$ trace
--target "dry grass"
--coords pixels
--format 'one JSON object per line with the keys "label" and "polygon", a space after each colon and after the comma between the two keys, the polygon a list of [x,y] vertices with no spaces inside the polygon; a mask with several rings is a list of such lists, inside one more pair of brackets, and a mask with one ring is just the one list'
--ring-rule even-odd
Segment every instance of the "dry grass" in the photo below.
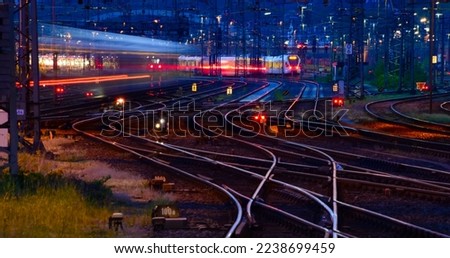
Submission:
{"label": "dry grass", "polygon": [[[48,183],[39,183],[40,187],[35,192],[22,195],[17,198],[11,198],[14,194],[10,191],[1,191],[6,188],[0,177],[0,237],[108,237],[114,234],[108,229],[107,218],[114,212],[123,212],[125,216],[124,223],[127,230],[131,235],[135,229],[141,237],[146,234],[142,229],[151,224],[151,208],[150,199],[154,203],[174,203],[174,195],[161,193],[150,188],[148,180],[131,171],[117,169],[104,162],[89,160],[88,152],[76,147],[73,139],[59,138],[53,139],[42,139],[46,149],[54,154],[54,158],[49,158],[40,153],[34,155],[19,153],[19,165],[21,173],[28,175],[35,173],[51,177],[55,175],[72,180],[78,180],[96,185],[100,183],[109,188],[113,195],[113,202],[105,206],[92,204],[86,197],[69,184],[57,188],[47,187]],[[87,191],[96,196],[102,196],[102,193],[92,193],[92,189]]]}
{"label": "dry grass", "polygon": [[[107,159],[108,163],[91,159],[98,153],[104,154],[103,148],[86,148],[87,144],[77,144],[76,139],[58,138],[51,139],[42,138],[46,150],[55,155],[46,156],[41,153],[33,155],[23,153],[19,154],[19,164],[21,172],[27,175],[39,174],[51,177],[55,175],[66,179],[79,181],[96,186],[94,190],[81,187],[81,193],[73,193],[70,186],[58,189],[44,187],[31,194],[22,195],[19,199],[9,198],[15,194],[2,192],[2,183],[0,179],[0,237],[108,237],[112,236],[135,237],[148,237],[148,228],[151,224],[152,209],[155,205],[170,204],[176,203],[176,195],[151,189],[148,179],[144,177],[132,167],[121,164],[121,160],[129,161],[131,155],[124,153],[111,151]],[[124,231],[118,233],[108,229],[108,218],[114,212],[122,212],[124,216]],[[97,190],[101,185],[110,189],[111,198],[106,198],[101,191]],[[100,199],[108,199],[107,203],[91,205],[93,195]],[[43,182],[40,186],[53,185]],[[75,220],[72,216],[79,216]],[[21,217],[17,221],[13,219]]]}
{"label": "dry grass", "polygon": [[98,207],[88,203],[78,191],[72,186],[66,186],[56,189],[44,187],[39,188],[35,194],[27,194],[23,195],[18,198],[8,198],[8,194],[4,195],[0,200],[0,233],[0,237],[106,237],[111,235],[107,227],[107,219],[111,212],[103,207]]}
{"label": "dry grass", "polygon": [[[99,180],[103,178],[109,178],[104,184],[111,188],[113,193],[119,201],[130,202],[146,202],[160,198],[160,193],[151,189],[149,185],[149,180],[143,177],[134,171],[130,170],[123,170],[117,169],[106,163],[89,159],[88,153],[72,144],[75,140],[63,138],[55,138],[51,140],[43,140],[44,144],[47,150],[55,153],[55,161],[46,160],[47,168],[65,175],[81,179],[85,181],[90,181]],[[69,150],[69,153],[75,153],[78,158],[71,158],[69,154],[62,161],[58,156]],[[125,160],[129,158],[129,155],[125,153],[119,154],[116,158]]]}
{"label": "dry grass", "polygon": [[366,96],[364,100],[354,99],[351,101],[346,101],[345,105],[342,109],[347,109],[348,111],[342,119],[342,121],[348,121],[346,122],[361,124],[374,122],[375,120],[366,113],[365,108],[366,104],[374,101],[378,101],[397,98],[411,96],[408,94],[403,93],[401,94],[383,94]]}

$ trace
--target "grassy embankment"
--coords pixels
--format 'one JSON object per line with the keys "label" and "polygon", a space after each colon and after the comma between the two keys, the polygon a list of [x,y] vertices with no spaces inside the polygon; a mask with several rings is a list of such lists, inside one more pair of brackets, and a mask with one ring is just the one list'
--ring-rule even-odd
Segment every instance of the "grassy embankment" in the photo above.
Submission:
{"label": "grassy embankment", "polygon": [[[383,94],[368,96],[365,97],[365,99],[361,100],[356,99],[350,102],[345,103],[344,109],[349,109],[345,116],[347,120],[351,121],[355,123],[360,123],[371,122],[374,120],[364,110],[365,105],[370,102],[411,96],[410,94],[406,93],[400,94]],[[404,110],[402,109],[399,110],[409,116],[417,118],[422,120],[439,123],[446,124],[450,124],[450,115],[440,113],[435,110],[434,113],[429,113],[428,102],[426,105],[422,104],[417,106],[413,109]]]}
{"label": "grassy embankment", "polygon": [[[53,162],[48,162],[43,155],[39,154],[32,155],[19,153],[19,176],[14,179],[10,176],[8,170],[3,171],[0,175],[0,237],[106,237],[112,234],[105,225],[111,212],[108,207],[112,194],[110,189],[103,184],[106,179],[87,182],[71,177],[64,176],[63,171],[58,166],[54,166]],[[79,161],[81,156],[69,155],[63,157],[69,164]]]}
{"label": "grassy embankment", "polygon": [[356,98],[345,102],[343,109],[347,109],[349,111],[345,114],[344,118],[346,121],[350,121],[357,124],[361,124],[370,123],[375,120],[367,114],[365,110],[365,104],[376,101],[399,98],[410,96],[410,94],[404,93],[400,94],[387,94],[369,95],[362,99],[358,99]]}
{"label": "grassy embankment", "polygon": [[107,217],[111,214],[107,207],[107,203],[110,197],[110,190],[100,181],[88,183],[78,180],[63,177],[55,173],[44,175],[37,173],[21,173],[16,181],[7,174],[1,174],[0,179],[0,237],[107,237],[110,233],[104,225]]}
{"label": "grassy embankment", "polygon": [[50,141],[45,141],[47,149],[55,153],[55,157],[50,159],[39,153],[32,155],[23,153],[19,153],[19,162],[20,172],[16,181],[11,178],[7,169],[0,173],[0,237],[115,237],[116,233],[108,228],[108,218],[113,212],[122,211],[125,216],[124,223],[128,233],[132,234],[132,228],[142,228],[151,224],[151,208],[159,204],[174,203],[173,196],[155,191],[150,192],[152,203],[137,207],[132,203],[119,199],[113,194],[113,190],[119,188],[127,193],[127,189],[132,189],[131,194],[139,193],[148,187],[143,179],[131,178],[101,162],[89,160],[89,156],[86,151],[74,148],[70,141],[59,138]]}

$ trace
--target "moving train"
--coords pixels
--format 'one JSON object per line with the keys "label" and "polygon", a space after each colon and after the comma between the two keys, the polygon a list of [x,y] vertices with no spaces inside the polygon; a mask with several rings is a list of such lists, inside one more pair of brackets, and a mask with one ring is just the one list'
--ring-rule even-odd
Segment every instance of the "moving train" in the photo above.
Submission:
{"label": "moving train", "polygon": [[223,56],[215,58],[196,56],[188,56],[182,55],[178,57],[178,71],[192,72],[198,75],[221,76],[237,76],[257,74],[299,74],[301,70],[300,63],[300,57],[296,55],[263,56],[259,61],[245,57]]}
{"label": "moving train", "polygon": [[72,77],[76,76],[97,75],[105,75],[109,74],[154,72],[170,70],[176,71],[177,63],[177,58],[181,55],[194,55],[200,52],[197,46],[170,41],[100,31],[88,30],[50,24],[39,23],[39,40],[39,68],[43,78]]}
{"label": "moving train", "polygon": [[175,42],[97,31],[86,30],[62,26],[41,24],[39,47],[39,68],[43,78],[47,78],[128,73],[184,71],[198,75],[217,76],[238,76],[272,74],[299,74],[301,70],[300,63],[300,57],[296,55],[263,56],[259,58],[228,56],[214,56],[202,57],[198,55],[199,51],[198,46],[182,44]]}

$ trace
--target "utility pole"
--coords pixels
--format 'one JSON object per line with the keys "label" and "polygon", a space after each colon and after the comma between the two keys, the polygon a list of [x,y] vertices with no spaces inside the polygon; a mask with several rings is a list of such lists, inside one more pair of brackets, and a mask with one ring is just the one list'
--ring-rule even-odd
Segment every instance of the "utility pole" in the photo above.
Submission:
{"label": "utility pole", "polygon": [[359,71],[360,87],[360,97],[364,99],[364,92],[365,90],[364,85],[365,81],[364,74],[364,61],[365,39],[364,41],[365,35],[364,33],[365,29],[365,25],[364,18],[365,14],[364,9],[364,1],[356,0],[352,9],[352,14],[354,22],[353,27],[354,25],[355,37],[356,57],[359,63],[359,68],[358,66]]}
{"label": "utility pole", "polygon": [[19,44],[17,61],[18,73],[17,81],[19,84],[18,105],[17,110],[18,120],[23,120],[24,128],[20,128],[25,132],[33,127],[33,143],[31,146],[23,139],[20,140],[24,145],[29,147],[33,152],[41,148],[40,131],[40,107],[39,76],[38,46],[37,29],[37,7],[36,0],[21,0],[17,11],[19,15],[18,42]]}
{"label": "utility pole", "polygon": [[225,32],[224,30],[225,48],[226,46],[225,54],[226,56],[230,56],[230,44],[232,44],[230,37],[231,37],[230,32],[230,22],[232,21],[230,17],[230,14],[233,7],[233,1],[231,0],[227,0],[224,16],[224,26]]}
{"label": "utility pole", "polygon": [[[17,179],[18,173],[18,160],[17,156],[18,148],[18,136],[17,109],[16,100],[17,102],[17,89],[15,85],[15,57],[16,53],[14,41],[14,21],[13,17],[14,5],[14,0],[7,0],[0,3],[0,19],[2,22],[0,25],[0,47],[2,50],[0,53],[0,108],[3,114],[3,118],[4,120],[0,126],[2,147],[1,145],[0,150],[8,153],[8,163],[10,175],[12,176],[14,181]],[[8,133],[9,135],[9,144],[8,141]]]}
{"label": "utility pole", "polygon": [[388,80],[389,76],[388,75],[390,68],[389,56],[390,38],[390,24],[388,24],[388,21],[390,21],[389,17],[388,8],[388,1],[386,0],[384,2],[384,20],[383,18],[384,26],[384,37],[383,41],[384,49],[384,89],[388,88],[389,81]]}
{"label": "utility pole", "polygon": [[406,3],[405,0],[400,1],[400,17],[399,17],[401,24],[400,31],[401,31],[400,35],[401,39],[400,38],[399,58],[400,58],[399,63],[399,83],[397,91],[401,92],[403,87],[405,74],[405,36],[406,32],[405,28],[406,24],[406,6],[405,8]]}
{"label": "utility pole", "polygon": [[346,84],[345,89],[346,87],[345,94],[347,99],[349,99],[350,95],[350,89],[351,91],[350,85],[352,69],[353,47],[353,25],[354,21],[353,18],[354,4],[354,0],[350,0],[350,7],[348,21],[348,37],[345,41],[345,45],[346,51],[345,55],[346,61]]}
{"label": "utility pole", "polygon": [[[284,48],[284,37],[285,33],[284,29],[285,21],[285,15],[286,9],[285,11],[286,0],[283,0],[282,9],[281,29],[282,30],[281,37],[281,47],[282,51],[281,52],[282,60],[282,64],[286,63],[285,62],[284,57],[285,53]],[[281,72],[281,77],[283,80],[284,76],[284,72]],[[302,18],[302,23],[303,21],[303,16]]]}
{"label": "utility pole", "polygon": [[429,107],[429,111],[430,115],[433,111],[432,110],[432,102],[434,87],[434,56],[435,32],[435,14],[436,2],[435,0],[431,0],[430,3],[430,29],[429,40],[430,44],[429,49],[429,86],[430,96]]}
{"label": "utility pole", "polygon": [[440,80],[441,88],[444,84],[445,66],[445,32],[444,25],[445,23],[444,22],[447,17],[443,14],[440,18],[440,27],[441,33],[440,38],[440,45],[441,49],[440,51],[441,57],[440,76]]}
{"label": "utility pole", "polygon": [[252,49],[252,53],[250,61],[250,66],[256,68],[256,70],[251,72],[254,74],[259,75],[261,66],[261,27],[261,11],[260,2],[259,0],[255,0],[254,4],[252,8],[254,16],[253,28],[252,35],[253,40]]}
{"label": "utility pole", "polygon": [[[246,54],[247,56],[246,46],[247,42],[246,37],[246,21],[245,16],[246,12],[243,10],[246,10],[246,5],[244,0],[238,0],[238,6],[240,10],[242,10],[240,13],[240,19],[239,23],[241,27],[241,38],[240,42],[242,49],[242,64],[241,65],[240,61],[236,61],[236,75],[242,75],[245,77],[247,73],[246,71],[247,69],[247,61]],[[238,56],[236,56],[236,60],[241,60]],[[241,67],[242,69],[242,74],[241,71]]]}
{"label": "utility pole", "polygon": [[217,0],[214,3],[213,7],[213,11],[214,15],[217,15],[216,17],[212,17],[213,19],[214,28],[213,31],[215,31],[214,42],[215,46],[214,50],[215,64],[216,62],[217,71],[216,73],[220,81],[222,77],[222,64],[221,59],[223,44],[223,34],[221,21],[222,17],[223,16],[219,15],[218,14],[218,4]]}
{"label": "utility pole", "polygon": [[409,2],[411,5],[408,13],[411,15],[408,15],[409,19],[409,28],[411,28],[409,35],[410,46],[409,48],[410,54],[409,52],[410,60],[410,84],[411,92],[414,94],[416,92],[415,77],[415,45],[414,32],[412,28],[414,28],[414,1]]}

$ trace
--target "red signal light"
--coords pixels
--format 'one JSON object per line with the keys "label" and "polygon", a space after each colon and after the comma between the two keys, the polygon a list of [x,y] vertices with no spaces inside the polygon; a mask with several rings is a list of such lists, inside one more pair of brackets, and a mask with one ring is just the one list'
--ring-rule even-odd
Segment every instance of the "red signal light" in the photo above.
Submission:
{"label": "red signal light", "polygon": [[297,45],[297,48],[300,49],[305,49],[306,47],[306,45],[302,43],[301,43]]}
{"label": "red signal light", "polygon": [[266,116],[261,114],[256,115],[254,117],[255,121],[260,122],[258,123],[262,123],[266,122]]}
{"label": "red signal light", "polygon": [[333,106],[338,107],[342,107],[344,104],[344,99],[341,97],[335,97],[332,99],[333,105]]}

